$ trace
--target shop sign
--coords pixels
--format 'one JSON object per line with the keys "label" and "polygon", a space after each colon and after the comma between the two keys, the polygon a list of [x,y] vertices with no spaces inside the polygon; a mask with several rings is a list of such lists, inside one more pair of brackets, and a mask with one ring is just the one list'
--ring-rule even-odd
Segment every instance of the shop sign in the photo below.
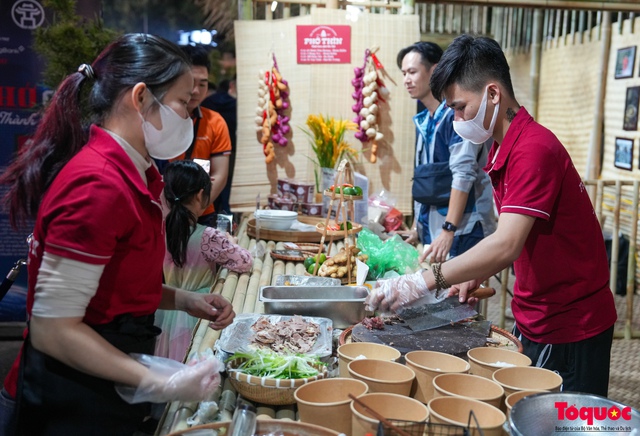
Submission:
{"label": "shop sign", "polygon": [[347,25],[297,25],[297,64],[330,64],[351,63],[351,27]]}

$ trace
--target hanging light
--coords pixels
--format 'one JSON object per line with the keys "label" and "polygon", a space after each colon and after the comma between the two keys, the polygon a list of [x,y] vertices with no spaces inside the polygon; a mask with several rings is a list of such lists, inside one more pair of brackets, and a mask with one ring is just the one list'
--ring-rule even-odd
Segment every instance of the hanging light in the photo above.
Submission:
{"label": "hanging light", "polygon": [[276,9],[278,5],[278,1],[274,0],[271,5],[271,12],[275,12]]}
{"label": "hanging light", "polygon": [[190,41],[197,44],[201,43],[201,36],[203,32],[200,30],[194,30],[190,32]]}
{"label": "hanging light", "polygon": [[199,29],[201,30],[196,29],[196,30],[185,31],[181,30],[179,31],[178,40],[179,45],[186,45],[201,44],[216,47],[217,43],[212,39],[218,32],[215,30]]}

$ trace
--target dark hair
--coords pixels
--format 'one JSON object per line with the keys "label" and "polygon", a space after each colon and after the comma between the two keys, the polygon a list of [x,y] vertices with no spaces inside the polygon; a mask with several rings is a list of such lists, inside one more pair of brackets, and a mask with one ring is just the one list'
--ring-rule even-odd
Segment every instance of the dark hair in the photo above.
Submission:
{"label": "dark hair", "polygon": [[209,72],[211,69],[211,62],[209,56],[209,51],[203,45],[197,44],[192,45],[186,45],[180,46],[183,51],[190,60],[194,66],[204,66]]}
{"label": "dark hair", "polygon": [[[121,95],[142,81],[157,98],[161,99],[177,78],[189,70],[189,61],[176,45],[162,38],[145,34],[127,34],[120,37],[105,48],[89,67],[83,66],[83,72],[78,71],[67,76],[59,86],[50,103],[46,109],[31,141],[19,150],[16,158],[0,178],[0,184],[8,185],[9,189],[3,200],[10,212],[11,224],[15,227],[36,216],[44,193],[65,164],[78,153],[87,141],[89,123],[101,124],[110,114]],[[85,84],[92,88],[83,90]],[[88,93],[88,99],[81,98]]]}
{"label": "dark hair", "polygon": [[220,93],[227,93],[229,90],[230,85],[231,81],[227,79],[223,79],[218,85],[217,91]]}
{"label": "dark hair", "polygon": [[504,86],[510,97],[514,97],[513,87],[511,82],[510,69],[505,56],[499,44],[493,39],[486,37],[476,37],[466,34],[456,37],[446,50],[431,76],[430,86],[433,95],[437,100],[442,101],[444,90],[455,83],[467,90],[480,93],[489,81],[496,80]]}
{"label": "dark hair", "polygon": [[174,264],[180,267],[184,266],[189,238],[196,228],[197,217],[184,205],[191,202],[196,194],[202,189],[207,202],[210,202],[211,188],[211,180],[209,174],[197,163],[187,160],[171,162],[166,168],[163,175],[164,183],[164,195],[170,210],[165,221],[166,230],[167,250],[171,254]]}
{"label": "dark hair", "polygon": [[402,69],[402,61],[407,54],[411,52],[418,52],[421,56],[421,63],[428,69],[439,62],[443,53],[442,48],[437,44],[430,42],[419,41],[411,45],[400,50],[397,56],[397,62],[398,68]]}

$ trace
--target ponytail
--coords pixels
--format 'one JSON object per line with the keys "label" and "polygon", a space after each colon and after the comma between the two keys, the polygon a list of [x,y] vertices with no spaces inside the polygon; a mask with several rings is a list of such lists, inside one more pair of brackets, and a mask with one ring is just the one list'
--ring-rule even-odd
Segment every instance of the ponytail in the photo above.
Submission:
{"label": "ponytail", "polygon": [[183,205],[181,201],[171,201],[167,199],[167,202],[172,206],[165,220],[167,240],[167,251],[171,254],[174,264],[179,267],[183,267],[186,262],[186,257],[189,238],[195,230],[197,222],[195,215]]}
{"label": "ponytail", "polygon": [[209,203],[211,188],[211,179],[204,169],[198,164],[192,161],[185,160],[170,163],[165,169],[163,178],[165,183],[164,192],[165,200],[171,208],[165,220],[167,245],[167,251],[171,254],[174,264],[179,267],[184,267],[186,260],[188,241],[196,228],[197,218],[185,205],[191,203],[198,192],[202,189],[205,198]]}
{"label": "ponytail", "polygon": [[43,194],[64,165],[82,148],[87,139],[87,126],[83,126],[80,99],[82,85],[89,79],[82,72],[76,72],[67,77],[59,86],[45,112],[32,139],[19,150],[16,158],[0,177],[0,184],[10,185],[3,201],[6,207],[11,211],[10,218],[11,225],[16,228],[25,223],[28,218],[33,218],[37,213]]}
{"label": "ponytail", "polygon": [[[175,80],[190,69],[190,61],[178,46],[162,38],[145,34],[126,34],[111,43],[96,59],[91,65],[82,64],[77,72],[70,75],[61,83],[45,111],[32,139],[20,149],[14,161],[0,177],[0,184],[9,186],[3,201],[10,213],[11,224],[15,228],[36,216],[44,193],[65,164],[82,149],[88,138],[89,124],[94,123],[100,125],[117,109],[116,105],[123,93],[140,82],[145,83],[154,95],[161,96],[171,87]],[[84,85],[88,82],[91,86],[85,92]]]}

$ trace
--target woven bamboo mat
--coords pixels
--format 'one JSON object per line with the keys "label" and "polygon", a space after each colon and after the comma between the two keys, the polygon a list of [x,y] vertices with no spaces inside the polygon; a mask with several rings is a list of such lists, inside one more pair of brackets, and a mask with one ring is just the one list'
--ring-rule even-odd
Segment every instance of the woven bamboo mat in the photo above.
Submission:
{"label": "woven bamboo mat", "polygon": [[[308,139],[301,129],[309,114],[321,114],[344,119],[352,119],[353,68],[362,65],[365,49],[380,46],[377,56],[397,85],[385,78],[389,91],[388,108],[381,116],[380,122],[385,138],[378,145],[378,163],[370,164],[363,158],[363,163],[355,169],[370,178],[369,192],[390,191],[397,199],[396,207],[403,212],[411,212],[410,184],[412,175],[415,137],[412,117],[416,111],[416,103],[407,94],[402,84],[402,75],[395,62],[398,51],[420,39],[418,17],[414,15],[363,14],[355,21],[350,20],[344,10],[319,9],[311,15],[276,21],[239,21],[235,22],[238,98],[237,161],[231,200],[233,210],[253,210],[257,192],[264,199],[276,190],[277,177],[295,178],[301,181],[314,181],[313,164],[309,158],[313,155]],[[291,125],[293,134],[287,147],[276,147],[276,158],[272,164],[265,165],[261,147],[256,138],[255,123],[259,71],[270,67],[270,54],[272,50],[276,55],[281,75],[290,83]],[[298,64],[296,56],[296,29],[297,25],[349,25],[351,29],[351,64]],[[363,147],[350,131],[345,139],[359,152]]]}
{"label": "woven bamboo mat", "polygon": [[[640,411],[640,339],[624,340],[626,339],[615,339],[613,343],[611,355],[611,365],[609,391],[609,398],[630,406]],[[640,310],[636,308],[635,312],[640,314]]]}

